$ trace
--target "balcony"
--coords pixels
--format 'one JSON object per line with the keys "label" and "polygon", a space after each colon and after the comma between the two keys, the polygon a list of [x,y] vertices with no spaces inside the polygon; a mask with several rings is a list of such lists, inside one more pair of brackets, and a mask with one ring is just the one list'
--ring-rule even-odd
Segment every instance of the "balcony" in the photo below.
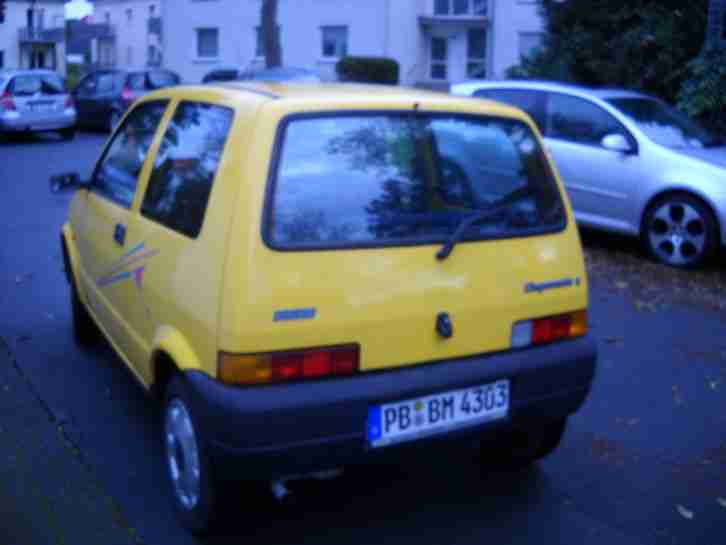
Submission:
{"label": "balcony", "polygon": [[481,25],[488,22],[489,14],[489,0],[433,0],[433,12],[419,16],[419,22],[421,26],[426,27],[453,25]]}
{"label": "balcony", "polygon": [[20,43],[41,44],[54,44],[62,42],[65,40],[65,30],[63,27],[44,29],[23,27],[18,30]]}

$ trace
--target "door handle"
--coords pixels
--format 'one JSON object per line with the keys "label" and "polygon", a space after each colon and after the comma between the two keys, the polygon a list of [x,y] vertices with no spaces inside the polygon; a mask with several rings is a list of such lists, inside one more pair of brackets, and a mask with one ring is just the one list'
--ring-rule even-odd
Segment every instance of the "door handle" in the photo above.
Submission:
{"label": "door handle", "polygon": [[125,241],[126,231],[126,227],[121,224],[116,224],[114,230],[114,237],[115,242],[121,246],[123,246]]}

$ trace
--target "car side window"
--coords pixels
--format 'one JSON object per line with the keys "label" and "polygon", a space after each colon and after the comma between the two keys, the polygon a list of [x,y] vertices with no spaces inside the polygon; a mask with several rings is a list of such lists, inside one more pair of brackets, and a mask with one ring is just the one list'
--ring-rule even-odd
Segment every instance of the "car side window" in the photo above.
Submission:
{"label": "car side window", "polygon": [[141,104],[133,110],[129,114],[115,134],[104,156],[99,163],[93,177],[92,190],[127,208],[131,206],[138,182],[138,178],[157,129],[168,105],[168,101],[154,101]]}
{"label": "car side window", "polygon": [[98,93],[109,93],[113,92],[114,88],[115,79],[114,74],[110,73],[98,75],[97,89]]}
{"label": "car side window", "polygon": [[126,85],[129,89],[136,90],[145,90],[146,78],[144,73],[135,73],[129,75],[126,81]]}
{"label": "car side window", "polygon": [[627,138],[627,133],[616,119],[597,105],[580,98],[563,94],[551,93],[549,98],[547,137],[565,140],[572,142],[600,146],[603,137],[609,134],[621,134]]}
{"label": "car side window", "polygon": [[504,103],[518,108],[526,112],[535,122],[540,132],[543,134],[546,126],[544,106],[545,100],[545,93],[540,91],[517,89],[481,89],[474,92],[474,97],[484,98]]}
{"label": "car side window", "polygon": [[78,94],[82,96],[88,96],[94,94],[96,89],[96,84],[97,84],[95,75],[90,75],[83,79],[79,84],[77,88]]}
{"label": "car side window", "polygon": [[41,91],[42,85],[41,79],[35,75],[22,75],[14,77],[11,83],[11,91],[12,95],[17,97],[28,96],[32,96]]}
{"label": "car side window", "polygon": [[179,104],[163,138],[141,207],[142,215],[171,229],[195,239],[200,233],[212,187],[232,122],[234,113],[232,109],[216,105],[186,101]]}

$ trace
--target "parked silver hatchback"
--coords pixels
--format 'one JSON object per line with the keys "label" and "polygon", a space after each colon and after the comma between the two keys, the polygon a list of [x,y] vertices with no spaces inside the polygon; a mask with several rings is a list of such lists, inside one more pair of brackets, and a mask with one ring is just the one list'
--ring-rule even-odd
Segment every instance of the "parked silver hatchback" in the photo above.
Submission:
{"label": "parked silver hatchback", "polygon": [[656,98],[624,90],[587,88],[544,82],[505,81],[490,82],[476,81],[452,86],[452,94],[491,99],[518,107],[528,113],[537,125],[566,185],[578,223],[593,228],[640,237],[651,254],[662,263],[677,267],[696,267],[726,243],[726,145],[684,115]]}
{"label": "parked silver hatchback", "polygon": [[73,100],[67,91],[63,78],[55,72],[48,70],[12,70],[8,71],[0,71],[0,134],[7,133],[58,131],[64,139],[69,140],[75,136],[77,116]]}

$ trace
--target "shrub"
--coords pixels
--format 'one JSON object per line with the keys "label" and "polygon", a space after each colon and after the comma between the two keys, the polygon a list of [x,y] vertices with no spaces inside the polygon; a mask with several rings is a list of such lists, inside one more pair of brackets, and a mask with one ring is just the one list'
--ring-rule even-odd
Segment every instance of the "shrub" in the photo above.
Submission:
{"label": "shrub", "polygon": [[336,65],[336,73],[341,81],[372,83],[390,84],[394,85],[398,83],[399,79],[399,67],[398,62],[390,58],[376,57],[368,57],[348,56],[340,59]]}
{"label": "shrub", "polygon": [[679,108],[698,119],[706,126],[726,137],[726,50],[707,50],[687,64],[688,75],[681,87],[678,97],[678,104]]}

